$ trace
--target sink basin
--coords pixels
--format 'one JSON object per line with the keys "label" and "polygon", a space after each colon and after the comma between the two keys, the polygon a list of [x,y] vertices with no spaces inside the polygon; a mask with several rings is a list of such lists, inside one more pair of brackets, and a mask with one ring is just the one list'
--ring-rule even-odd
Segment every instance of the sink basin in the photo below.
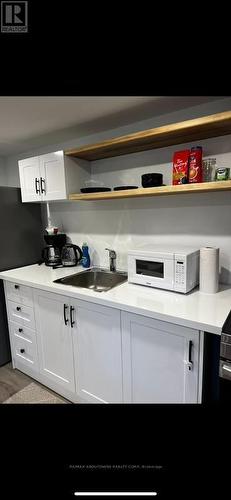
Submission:
{"label": "sink basin", "polygon": [[99,292],[107,291],[121,284],[127,280],[127,272],[118,271],[112,272],[103,268],[92,268],[85,271],[69,276],[57,279],[53,282],[72,286],[85,288],[93,290]]}

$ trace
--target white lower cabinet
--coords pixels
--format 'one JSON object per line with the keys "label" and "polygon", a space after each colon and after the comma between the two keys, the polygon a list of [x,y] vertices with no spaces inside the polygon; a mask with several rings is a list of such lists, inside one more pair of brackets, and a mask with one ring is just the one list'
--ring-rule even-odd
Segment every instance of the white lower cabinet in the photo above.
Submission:
{"label": "white lower cabinet", "polygon": [[197,403],[199,390],[199,331],[184,327],[134,314],[122,312],[122,341],[123,363],[124,402],[131,403]]}
{"label": "white lower cabinet", "polygon": [[116,309],[78,300],[71,299],[71,303],[74,308],[73,313],[73,335],[75,366],[77,390],[78,396],[90,402],[103,403],[123,403],[122,382],[122,353],[120,315],[120,311]]}
{"label": "white lower cabinet", "polygon": [[13,366],[33,377],[73,402],[83,401],[97,403],[197,403],[201,402],[203,338],[203,332],[112,308],[46,291],[25,287],[19,292],[20,288],[18,284],[5,286]]}
{"label": "white lower cabinet", "polygon": [[69,317],[69,298],[53,293],[40,290],[34,291],[35,313],[37,332],[37,338],[40,373],[53,382],[69,391],[75,392],[75,383],[74,370],[72,334]]}

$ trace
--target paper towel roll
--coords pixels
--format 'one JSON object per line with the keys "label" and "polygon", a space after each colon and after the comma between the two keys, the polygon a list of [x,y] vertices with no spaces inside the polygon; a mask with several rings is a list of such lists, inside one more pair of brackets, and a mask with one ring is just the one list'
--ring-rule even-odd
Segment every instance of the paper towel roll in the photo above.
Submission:
{"label": "paper towel roll", "polygon": [[211,247],[205,247],[200,249],[200,271],[199,288],[201,292],[208,293],[217,293],[219,286],[219,248]]}

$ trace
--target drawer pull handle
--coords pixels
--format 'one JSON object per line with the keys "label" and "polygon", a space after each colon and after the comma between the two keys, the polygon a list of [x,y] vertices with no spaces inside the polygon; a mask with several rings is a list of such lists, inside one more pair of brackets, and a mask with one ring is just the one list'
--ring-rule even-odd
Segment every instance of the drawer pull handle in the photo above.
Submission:
{"label": "drawer pull handle", "polygon": [[15,289],[19,289],[19,285],[14,285]]}
{"label": "drawer pull handle", "polygon": [[16,309],[17,311],[21,311],[21,307],[17,306]]}
{"label": "drawer pull handle", "polygon": [[24,329],[20,328],[18,329],[19,333],[22,333],[24,331],[22,330]]}
{"label": "drawer pull handle", "polygon": [[25,349],[20,349],[20,353],[24,353],[25,351]]}

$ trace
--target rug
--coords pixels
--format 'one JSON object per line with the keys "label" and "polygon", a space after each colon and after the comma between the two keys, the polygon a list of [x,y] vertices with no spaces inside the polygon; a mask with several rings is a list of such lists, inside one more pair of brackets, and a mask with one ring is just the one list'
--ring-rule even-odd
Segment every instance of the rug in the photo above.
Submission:
{"label": "rug", "polygon": [[5,401],[4,400],[3,404],[65,404],[69,402],[62,399],[48,391],[46,389],[35,383],[31,383],[21,390],[16,393]]}

